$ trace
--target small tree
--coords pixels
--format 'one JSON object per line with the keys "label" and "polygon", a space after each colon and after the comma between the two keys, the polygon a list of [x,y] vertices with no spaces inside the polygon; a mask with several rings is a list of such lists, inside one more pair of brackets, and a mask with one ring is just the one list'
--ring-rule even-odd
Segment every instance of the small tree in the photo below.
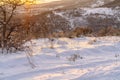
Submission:
{"label": "small tree", "polygon": [[[10,43],[11,39],[11,34],[17,35],[16,31],[17,32],[20,28],[17,28],[23,26],[25,25],[22,25],[22,23],[20,19],[18,19],[18,16],[16,14],[16,9],[21,6],[24,5],[24,4],[29,2],[33,0],[28,1],[30,0],[0,0],[0,37],[1,39],[0,44],[2,48],[2,50],[7,49],[7,47],[11,47],[7,45]],[[14,44],[13,42],[12,46]]]}

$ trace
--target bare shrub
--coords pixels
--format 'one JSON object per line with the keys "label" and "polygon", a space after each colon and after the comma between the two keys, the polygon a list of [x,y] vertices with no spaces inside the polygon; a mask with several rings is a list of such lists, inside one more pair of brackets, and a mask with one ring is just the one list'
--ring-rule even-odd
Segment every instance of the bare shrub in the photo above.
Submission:
{"label": "bare shrub", "polygon": [[93,39],[89,41],[88,44],[90,44],[90,45],[95,43],[96,42],[98,41],[95,39]]}
{"label": "bare shrub", "polygon": [[28,62],[32,68],[35,68],[36,66],[34,63],[33,57],[33,53],[32,49],[28,46],[26,46],[25,49],[26,55]]}
{"label": "bare shrub", "polygon": [[73,30],[73,35],[77,37],[81,36],[82,35],[87,35],[92,33],[92,29],[87,27],[78,27]]}
{"label": "bare shrub", "polygon": [[98,32],[97,35],[100,36],[116,36],[120,35],[120,29],[119,28],[111,27],[103,27],[105,28],[101,28]]}
{"label": "bare shrub", "polygon": [[54,43],[55,39],[53,38],[49,38],[50,44],[50,48],[53,49],[54,49]]}
{"label": "bare shrub", "polygon": [[[25,30],[25,26],[22,24],[22,20],[21,18],[20,20],[21,16],[17,15],[16,10],[18,7],[23,6],[26,2],[30,2],[27,0],[22,1],[24,0],[0,0],[0,3],[3,3],[1,4],[0,5],[0,47],[2,48],[2,52],[3,54],[4,50],[8,50],[7,51],[11,49],[9,48],[15,48],[17,51],[19,48],[21,44],[22,46],[22,42],[23,43],[25,39],[22,38],[25,38],[26,36],[23,37],[24,34],[25,36],[27,31]],[[24,26],[24,29],[21,29],[23,28],[23,27]],[[24,32],[22,31],[24,30]],[[31,1],[32,3],[32,0]]]}
{"label": "bare shrub", "polygon": [[119,54],[115,54],[115,60],[116,58],[115,62],[116,66],[118,63],[118,59],[120,55]]}
{"label": "bare shrub", "polygon": [[83,59],[83,57],[82,57],[78,54],[74,54],[67,58],[68,60],[69,61],[74,62],[79,59]]}

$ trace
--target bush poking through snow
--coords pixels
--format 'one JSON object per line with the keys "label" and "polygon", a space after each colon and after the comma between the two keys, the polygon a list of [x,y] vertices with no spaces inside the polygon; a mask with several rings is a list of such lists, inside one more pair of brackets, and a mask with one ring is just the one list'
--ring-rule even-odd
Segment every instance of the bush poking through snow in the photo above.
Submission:
{"label": "bush poking through snow", "polygon": [[55,57],[60,58],[60,55],[58,54],[55,55],[57,56]]}
{"label": "bush poking through snow", "polygon": [[76,37],[80,37],[82,35],[87,35],[92,33],[92,29],[87,27],[78,27],[74,29],[72,33],[72,35]]}
{"label": "bush poking through snow", "polygon": [[50,44],[50,48],[53,49],[54,49],[54,43],[55,39],[53,38],[49,38]]}
{"label": "bush poking through snow", "polygon": [[98,41],[95,39],[92,40],[91,40],[87,43],[89,44],[93,44]]}
{"label": "bush poking through snow", "polygon": [[74,62],[79,59],[83,59],[83,57],[82,57],[78,54],[72,54],[71,56],[67,58],[68,60],[69,61]]}
{"label": "bush poking through snow", "polygon": [[119,54],[115,54],[115,59],[116,57],[115,64],[117,65],[118,64],[118,60]]}
{"label": "bush poking through snow", "polygon": [[29,63],[32,68],[35,68],[36,67],[34,63],[33,56],[32,52],[33,52],[31,48],[28,46],[28,48],[27,46],[25,50],[26,52],[26,56]]}

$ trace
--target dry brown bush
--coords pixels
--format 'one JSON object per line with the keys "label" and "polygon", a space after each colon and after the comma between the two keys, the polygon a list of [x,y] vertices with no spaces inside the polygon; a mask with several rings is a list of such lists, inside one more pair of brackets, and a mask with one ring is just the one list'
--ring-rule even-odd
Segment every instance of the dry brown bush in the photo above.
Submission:
{"label": "dry brown bush", "polygon": [[81,36],[82,35],[87,35],[92,33],[92,29],[87,27],[78,27],[73,30],[73,35],[77,37]]}

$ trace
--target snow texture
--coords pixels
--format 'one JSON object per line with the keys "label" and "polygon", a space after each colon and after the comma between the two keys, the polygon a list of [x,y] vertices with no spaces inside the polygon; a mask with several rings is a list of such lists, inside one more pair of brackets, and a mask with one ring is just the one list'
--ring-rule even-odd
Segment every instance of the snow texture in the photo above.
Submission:
{"label": "snow texture", "polygon": [[[32,51],[31,52],[33,55],[32,60],[36,66],[33,70],[30,66],[26,57],[26,56],[25,52],[18,52],[14,54],[12,54],[0,55],[0,80],[119,80],[120,78],[120,37],[82,37],[80,38],[76,38],[68,39],[70,38],[65,38],[53,39],[55,40],[51,43],[54,43],[53,48],[50,48],[51,44],[49,40],[48,39],[44,39],[32,40],[32,45],[31,42],[27,42],[26,45],[29,45]],[[76,55],[79,57],[76,57],[75,61],[72,61],[72,60]]]}

